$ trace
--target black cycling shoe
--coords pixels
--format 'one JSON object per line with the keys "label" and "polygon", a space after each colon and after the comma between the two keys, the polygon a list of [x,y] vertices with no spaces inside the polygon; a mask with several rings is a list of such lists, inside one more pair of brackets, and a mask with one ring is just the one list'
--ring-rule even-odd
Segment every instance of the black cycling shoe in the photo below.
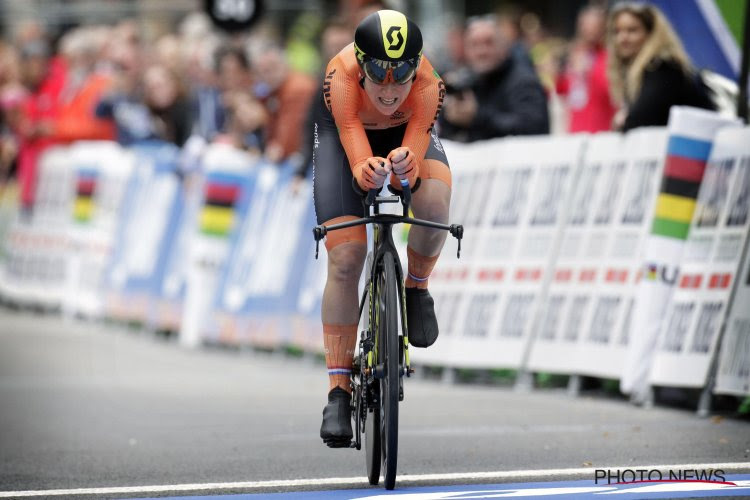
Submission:
{"label": "black cycling shoe", "polygon": [[351,421],[351,395],[345,390],[337,386],[328,393],[328,403],[323,411],[323,418],[320,435],[326,445],[332,448],[341,448],[350,446],[353,435]]}
{"label": "black cycling shoe", "polygon": [[409,344],[416,347],[428,347],[436,341],[439,333],[438,324],[434,309],[434,301],[427,289],[410,288],[406,288],[406,301],[408,334]]}

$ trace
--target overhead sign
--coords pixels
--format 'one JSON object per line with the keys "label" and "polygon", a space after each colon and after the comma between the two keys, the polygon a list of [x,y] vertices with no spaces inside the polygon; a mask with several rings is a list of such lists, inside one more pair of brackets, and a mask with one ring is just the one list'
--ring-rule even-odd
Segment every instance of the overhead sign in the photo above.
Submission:
{"label": "overhead sign", "polygon": [[262,0],[204,0],[205,10],[217,26],[223,30],[231,32],[236,32],[249,29],[260,17],[263,11],[263,4]]}

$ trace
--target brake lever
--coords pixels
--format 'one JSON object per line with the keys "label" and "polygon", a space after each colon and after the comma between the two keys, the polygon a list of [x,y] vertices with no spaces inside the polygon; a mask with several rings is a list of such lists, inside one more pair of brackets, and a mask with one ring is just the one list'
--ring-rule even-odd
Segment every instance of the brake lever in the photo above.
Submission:
{"label": "brake lever", "polygon": [[459,224],[454,224],[450,226],[450,233],[456,238],[458,242],[457,253],[457,258],[460,259],[461,246],[461,242],[463,237],[463,226]]}
{"label": "brake lever", "polygon": [[319,254],[319,242],[326,236],[327,230],[326,226],[320,225],[313,228],[313,232],[316,243],[315,254],[315,258],[317,261]]}

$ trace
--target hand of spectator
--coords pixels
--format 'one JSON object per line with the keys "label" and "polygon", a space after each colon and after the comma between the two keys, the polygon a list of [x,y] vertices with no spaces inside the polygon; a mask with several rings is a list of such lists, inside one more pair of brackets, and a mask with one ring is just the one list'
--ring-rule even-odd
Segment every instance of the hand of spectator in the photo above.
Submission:
{"label": "hand of spectator", "polygon": [[475,118],[478,108],[478,103],[474,94],[472,91],[467,91],[457,96],[448,95],[445,99],[443,112],[446,120],[455,125],[465,127],[469,126]]}
{"label": "hand of spectator", "polygon": [[353,173],[361,189],[365,191],[382,188],[385,181],[392,170],[392,166],[389,160],[381,157],[371,157],[356,165]]}
{"label": "hand of spectator", "polygon": [[388,158],[391,162],[393,172],[401,179],[407,179],[412,187],[414,186],[418,175],[418,163],[414,154],[408,147],[403,147],[403,146],[393,150],[389,153]]}
{"label": "hand of spectator", "polygon": [[623,107],[618,110],[614,116],[612,120],[612,130],[619,131],[623,129],[625,122],[628,113],[626,108]]}
{"label": "hand of spectator", "polygon": [[281,162],[283,158],[283,148],[277,143],[271,143],[266,146],[265,151],[265,155],[268,161],[272,163],[277,164]]}
{"label": "hand of spectator", "polygon": [[267,120],[266,112],[261,104],[249,95],[239,93],[234,96],[232,105],[237,124],[243,132],[250,133],[264,126]]}
{"label": "hand of spectator", "polygon": [[52,136],[54,129],[54,125],[51,121],[47,120],[40,120],[42,121],[32,122],[28,134],[30,139],[35,139]]}

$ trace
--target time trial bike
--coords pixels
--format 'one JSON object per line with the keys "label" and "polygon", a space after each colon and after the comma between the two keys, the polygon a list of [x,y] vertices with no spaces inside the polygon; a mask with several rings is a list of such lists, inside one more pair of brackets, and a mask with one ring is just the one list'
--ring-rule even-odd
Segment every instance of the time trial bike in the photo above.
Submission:
{"label": "time trial bike", "polygon": [[[365,284],[359,307],[360,325],[364,325],[360,335],[358,351],[355,355],[351,381],[352,393],[352,417],[354,425],[354,437],[350,447],[361,449],[361,435],[365,435],[366,460],[368,479],[371,485],[378,485],[382,466],[385,488],[391,490],[395,487],[398,449],[398,404],[404,398],[403,379],[413,373],[410,362],[403,269],[392,236],[392,226],[402,223],[449,231],[458,241],[457,255],[459,259],[464,226],[456,224],[448,225],[408,217],[412,191],[406,181],[402,181],[402,191],[391,190],[396,196],[378,196],[379,190],[371,190],[365,195],[353,179],[353,189],[362,195],[365,208],[369,216],[329,226],[318,225],[313,230],[318,258],[318,245],[328,232],[361,225],[372,224],[373,235],[365,269]],[[381,205],[400,203],[402,207],[402,216],[381,212]]]}

